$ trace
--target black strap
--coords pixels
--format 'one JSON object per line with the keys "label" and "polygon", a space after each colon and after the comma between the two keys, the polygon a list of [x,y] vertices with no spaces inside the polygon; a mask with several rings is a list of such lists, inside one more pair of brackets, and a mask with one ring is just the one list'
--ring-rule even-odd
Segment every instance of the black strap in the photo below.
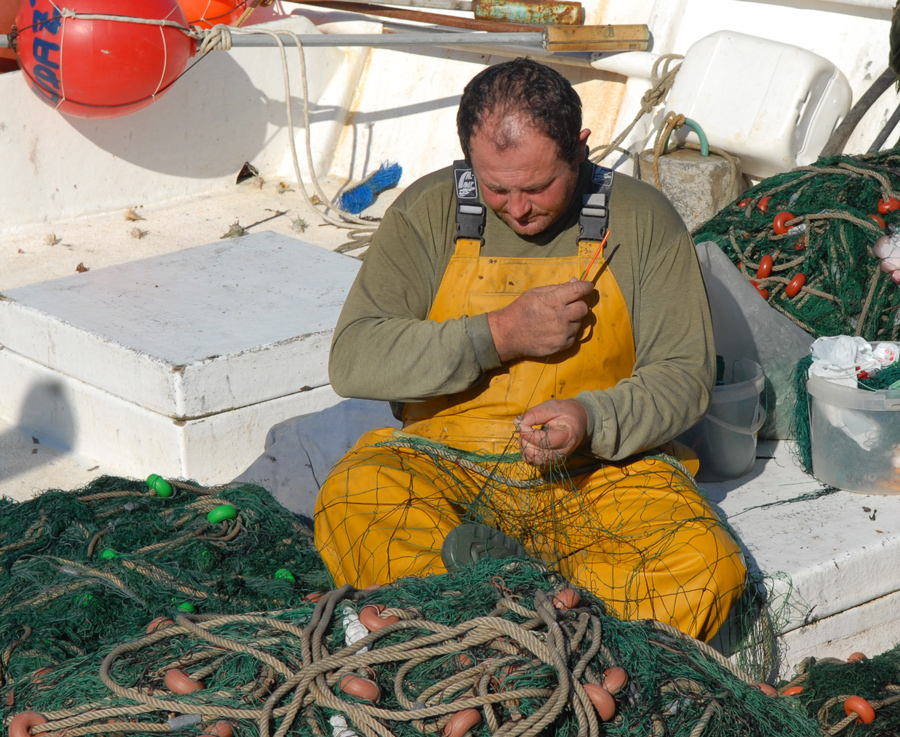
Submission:
{"label": "black strap", "polygon": [[[480,202],[478,196],[478,186],[474,173],[464,160],[458,160],[453,163],[454,182],[457,200],[456,219],[456,241],[460,238],[478,240],[483,246],[484,241],[483,237],[486,219],[486,209]],[[584,195],[579,221],[580,231],[579,240],[601,241],[608,228],[609,216],[609,204],[614,172],[610,169],[593,164],[590,191]]]}
{"label": "black strap", "polygon": [[609,217],[609,206],[614,172],[610,169],[593,164],[590,189],[589,193],[585,194],[579,219],[580,233],[578,241],[601,241],[608,229]]}
{"label": "black strap", "polygon": [[464,160],[457,160],[453,165],[454,184],[457,199],[456,224],[457,231],[455,241],[461,238],[465,239],[478,240],[483,246],[484,242],[483,237],[486,219],[486,210],[479,200],[479,192],[477,183],[474,173]]}

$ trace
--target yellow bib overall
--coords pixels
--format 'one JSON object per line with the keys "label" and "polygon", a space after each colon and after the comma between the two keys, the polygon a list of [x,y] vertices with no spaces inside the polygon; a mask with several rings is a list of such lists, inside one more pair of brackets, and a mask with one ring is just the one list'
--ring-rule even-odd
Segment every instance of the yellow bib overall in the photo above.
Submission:
{"label": "yellow bib overall", "polygon": [[[321,487],[315,515],[315,543],[338,586],[348,582],[358,587],[387,583],[402,577],[446,572],[439,550],[448,532],[466,520],[465,513],[479,500],[480,521],[503,530],[574,583],[593,591],[621,616],[631,619],[652,618],[666,622],[697,638],[710,639],[742,592],[745,572],[742,554],[687,475],[658,455],[607,464],[578,452],[566,462],[571,476],[529,488],[492,483],[487,499],[485,477],[406,447],[375,447],[394,438],[389,427],[366,433],[332,471]],[[512,420],[530,407],[552,398],[567,399],[584,390],[604,390],[632,374],[635,357],[633,335],[626,305],[612,273],[601,256],[586,277],[597,284],[581,334],[572,347],[547,359],[520,359],[489,372],[479,383],[461,394],[405,405],[403,431],[457,449],[495,454],[519,449]],[[501,309],[530,288],[565,282],[584,273],[597,244],[580,244],[577,256],[546,258],[496,258],[480,256],[478,241],[459,239],[427,319],[439,321]],[[535,476],[536,470],[521,463],[516,477]]]}

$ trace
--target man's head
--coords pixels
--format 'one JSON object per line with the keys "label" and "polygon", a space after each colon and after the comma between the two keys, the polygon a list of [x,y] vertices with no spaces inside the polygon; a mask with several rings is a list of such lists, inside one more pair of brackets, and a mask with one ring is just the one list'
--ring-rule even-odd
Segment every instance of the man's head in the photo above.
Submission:
{"label": "man's head", "polygon": [[536,235],[557,221],[568,209],[576,185],[578,164],[585,160],[588,130],[581,130],[581,102],[570,83],[560,73],[529,59],[521,58],[484,69],[468,84],[462,96],[457,121],[460,140],[467,161],[473,168],[481,186],[485,203],[512,229],[521,235]]}

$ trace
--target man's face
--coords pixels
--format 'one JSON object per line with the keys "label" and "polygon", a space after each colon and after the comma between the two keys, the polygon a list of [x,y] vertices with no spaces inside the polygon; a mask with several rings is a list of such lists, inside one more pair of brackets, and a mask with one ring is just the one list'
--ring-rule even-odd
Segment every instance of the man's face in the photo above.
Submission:
{"label": "man's face", "polygon": [[[585,147],[580,145],[576,162],[561,160],[556,143],[529,125],[524,126],[516,138],[516,144],[501,151],[493,144],[491,120],[474,131],[470,141],[470,158],[485,203],[517,234],[529,236],[536,235],[550,227],[565,213],[571,202],[578,176],[578,166],[586,157]],[[581,143],[586,143],[590,130],[583,130],[579,136]]]}

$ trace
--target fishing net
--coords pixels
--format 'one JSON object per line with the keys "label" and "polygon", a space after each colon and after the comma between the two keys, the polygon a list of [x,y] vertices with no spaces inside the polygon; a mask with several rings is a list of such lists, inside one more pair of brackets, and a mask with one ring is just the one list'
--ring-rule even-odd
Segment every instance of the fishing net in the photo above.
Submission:
{"label": "fishing net", "polygon": [[826,736],[842,734],[870,737],[896,737],[900,732],[900,645],[884,653],[868,659],[863,653],[852,653],[846,661],[834,658],[808,658],[800,664],[793,679],[780,685],[779,694],[788,696],[815,718]]}
{"label": "fishing net", "polygon": [[302,591],[329,589],[332,584],[312,543],[312,533],[259,486],[247,485],[212,490],[179,481],[157,493],[142,482],[105,476],[74,492],[48,491],[25,503],[0,499],[0,685],[42,668],[55,666],[123,637],[142,633],[154,617],[170,618],[180,611],[229,613],[282,608],[302,603]]}
{"label": "fishing net", "polygon": [[653,618],[672,624],[701,639],[711,638],[744,588],[745,570],[742,552],[693,482],[690,473],[673,457],[659,452],[616,465],[585,456],[542,467],[532,466],[509,448],[498,454],[463,451],[419,437],[384,430],[365,440],[338,463],[322,490],[316,520],[316,543],[337,582],[362,586],[393,581],[404,576],[444,572],[447,559],[442,550],[454,529],[472,522],[502,531],[556,573],[598,595],[618,616],[628,619]]}
{"label": "fishing net", "polygon": [[825,158],[813,164],[765,179],[692,233],[697,242],[714,241],[748,279],[755,283],[770,306],[783,314],[813,336],[856,335],[871,341],[896,340],[900,331],[900,290],[881,269],[872,249],[877,238],[896,229],[900,221],[900,151],[893,149],[872,154]]}
{"label": "fishing net", "polygon": [[580,598],[561,578],[533,560],[484,560],[457,574],[408,579],[367,592],[346,586],[296,608],[266,614],[222,615],[179,614],[175,623],[97,653],[74,658],[50,671],[21,678],[0,691],[6,723],[27,708],[34,712],[23,719],[47,719],[32,731],[69,735],[112,733],[141,735],[180,730],[187,734],[366,736],[441,734],[458,737],[471,728],[473,735],[604,735],[671,737],[774,735],[797,737],[820,735],[817,724],[791,701],[766,696],[717,653],[670,627],[650,621],[626,622],[609,615],[601,602],[585,592]]}

